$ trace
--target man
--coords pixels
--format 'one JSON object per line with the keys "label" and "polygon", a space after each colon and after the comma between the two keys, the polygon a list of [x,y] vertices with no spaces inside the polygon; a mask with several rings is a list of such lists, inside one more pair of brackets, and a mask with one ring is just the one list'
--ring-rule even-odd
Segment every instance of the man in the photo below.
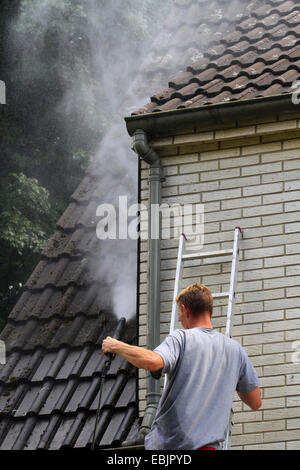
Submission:
{"label": "man", "polygon": [[108,337],[103,342],[102,348],[104,353],[117,353],[137,367],[154,372],[161,370],[167,374],[167,384],[160,401],[155,419],[151,430],[145,439],[145,449],[150,450],[171,450],[220,449],[225,437],[235,390],[245,404],[255,411],[261,407],[261,395],[257,374],[241,345],[236,341],[227,337],[213,329],[211,322],[213,310],[213,298],[209,289],[203,285],[193,284],[182,291],[176,299],[179,317],[183,328],[174,331],[153,351],[123,343]]}

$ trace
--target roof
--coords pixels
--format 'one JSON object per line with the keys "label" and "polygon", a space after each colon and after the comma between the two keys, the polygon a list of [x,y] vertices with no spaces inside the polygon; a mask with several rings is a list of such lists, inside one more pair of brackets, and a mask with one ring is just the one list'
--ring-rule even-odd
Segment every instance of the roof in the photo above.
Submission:
{"label": "roof", "polygon": [[199,60],[189,65],[186,70],[169,81],[168,88],[152,96],[151,102],[131,114],[133,115],[153,113],[184,108],[189,108],[231,101],[238,101],[283,94],[291,92],[293,82],[298,79],[300,68],[300,4],[295,0],[266,0],[263,5],[256,8],[252,4],[252,9],[242,16],[235,20],[234,30],[218,38],[214,37],[210,42],[208,48]]}
{"label": "roof", "polygon": [[[98,401],[100,374],[104,359],[100,346],[105,337],[114,333],[118,320],[111,312],[107,292],[108,286],[99,277],[95,255],[99,250],[99,242],[95,234],[95,210],[100,202],[96,195],[97,187],[102,181],[88,174],[71,198],[71,203],[57,224],[57,230],[44,250],[40,262],[26,283],[23,294],[9,316],[7,324],[1,334],[1,339],[5,342],[7,350],[7,364],[0,367],[0,406],[1,412],[0,435],[0,449],[31,449],[42,448],[57,449],[63,446],[84,447],[91,443],[93,429]],[[99,426],[98,443],[102,447],[119,445],[127,436],[136,417],[136,370],[117,356],[112,363],[102,392],[102,412]],[[130,343],[135,342],[136,328],[134,317],[127,325],[123,340]]]}

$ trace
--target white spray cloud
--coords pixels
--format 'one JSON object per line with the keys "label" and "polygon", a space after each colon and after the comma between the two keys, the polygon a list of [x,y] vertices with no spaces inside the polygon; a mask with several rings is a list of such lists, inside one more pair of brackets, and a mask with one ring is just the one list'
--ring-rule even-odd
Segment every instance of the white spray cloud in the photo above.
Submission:
{"label": "white spray cloud", "polygon": [[[67,127],[69,117],[81,107],[82,122],[86,125],[88,120],[99,119],[99,115],[93,112],[96,107],[103,107],[108,116],[106,123],[99,122],[99,126],[107,127],[107,132],[101,141],[95,157],[102,172],[99,199],[117,206],[119,196],[128,196],[128,205],[137,201],[137,168],[138,158],[130,149],[130,139],[127,134],[123,117],[148,102],[151,94],[166,88],[168,79],[185,70],[186,66],[202,57],[208,43],[211,39],[218,40],[226,29],[230,29],[227,22],[222,26],[224,11],[237,21],[258,3],[244,0],[213,1],[197,0],[202,7],[197,34],[197,43],[193,42],[195,32],[190,25],[190,35],[176,37],[176,31],[163,31],[160,36],[148,34],[148,41],[133,49],[121,34],[119,2],[113,1],[109,2],[90,0],[77,5],[87,17],[87,25],[96,24],[93,29],[84,32],[89,38],[89,65],[97,79],[87,86],[86,78],[90,70],[74,71],[73,80],[66,87],[58,112],[65,116]],[[101,242],[100,251],[94,255],[99,259],[99,277],[110,284],[114,311],[118,317],[123,316],[129,318],[136,313],[136,242],[131,240],[125,241],[108,241]],[[45,31],[45,37],[52,20],[51,2],[55,5],[57,0],[24,0],[23,22],[25,16],[34,18]],[[42,73],[38,55],[39,48],[35,47],[36,54],[30,53],[30,44],[26,44],[23,56],[24,66],[27,70],[31,68],[38,74]],[[64,13],[61,19],[66,29],[74,27],[71,17]],[[185,14],[191,2],[187,0],[185,9],[182,1],[181,13],[182,17],[177,19],[178,24],[185,21]],[[136,1],[136,12],[137,18],[146,2]],[[109,52],[106,46],[108,42],[115,44]],[[215,20],[215,27],[211,22],[207,23],[208,16]],[[61,44],[61,53],[67,44]],[[161,4],[157,1],[157,8],[162,8]],[[66,12],[69,3],[65,0]],[[103,19],[107,27],[103,29]],[[154,39],[153,50],[150,44]],[[65,70],[60,70],[62,77]],[[89,113],[89,103],[92,109]],[[97,35],[97,22],[99,26]]]}

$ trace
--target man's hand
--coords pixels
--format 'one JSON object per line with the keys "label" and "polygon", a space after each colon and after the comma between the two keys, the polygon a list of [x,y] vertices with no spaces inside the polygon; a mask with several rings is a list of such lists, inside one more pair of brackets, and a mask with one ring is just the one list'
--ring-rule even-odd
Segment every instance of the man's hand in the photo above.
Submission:
{"label": "man's hand", "polygon": [[142,348],[137,346],[129,345],[123,342],[108,336],[102,343],[102,350],[104,354],[110,353],[111,354],[118,354],[129,362],[136,367],[145,369],[151,371],[157,371],[164,368],[164,362],[161,356],[157,353],[153,351]]}
{"label": "man's hand", "polygon": [[104,340],[103,341],[102,346],[102,350],[104,354],[110,353],[112,354],[116,353],[117,343],[119,343],[119,341],[109,336]]}

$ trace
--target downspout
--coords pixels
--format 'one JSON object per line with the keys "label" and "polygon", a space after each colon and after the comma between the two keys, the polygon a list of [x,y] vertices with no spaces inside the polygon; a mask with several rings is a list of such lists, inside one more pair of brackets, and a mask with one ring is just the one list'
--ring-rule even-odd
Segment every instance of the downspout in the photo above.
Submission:
{"label": "downspout", "polygon": [[[142,130],[138,129],[133,134],[132,148],[145,162],[149,164],[149,178],[148,235],[148,286],[147,309],[147,324],[148,328],[147,337],[147,348],[153,350],[160,342],[160,232],[159,213],[154,208],[158,208],[161,202],[161,184],[163,180],[163,174],[162,167],[159,155],[149,146],[146,133]],[[160,396],[160,381],[156,379],[148,372],[147,379],[147,392],[146,397],[147,403],[143,421],[139,430],[139,436],[142,440],[150,430],[156,413]]]}

